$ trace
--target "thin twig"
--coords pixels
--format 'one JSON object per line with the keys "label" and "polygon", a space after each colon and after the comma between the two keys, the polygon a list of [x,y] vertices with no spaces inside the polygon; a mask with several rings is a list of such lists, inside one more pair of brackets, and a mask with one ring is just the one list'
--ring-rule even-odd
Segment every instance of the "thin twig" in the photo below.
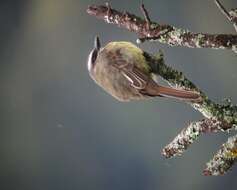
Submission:
{"label": "thin twig", "polygon": [[151,20],[150,19],[148,12],[145,8],[144,4],[141,4],[140,8],[143,14],[147,24],[147,29],[150,29]]}
{"label": "thin twig", "polygon": [[237,17],[235,14],[235,16],[231,14],[232,12],[231,10],[229,13],[219,0],[215,0],[215,2],[217,6],[220,10],[225,16],[233,25],[236,31],[237,31]]}
{"label": "thin twig", "polygon": [[215,2],[217,6],[220,10],[226,17],[230,22],[232,22],[232,18],[230,14],[229,13],[222,4],[219,0],[215,0]]}

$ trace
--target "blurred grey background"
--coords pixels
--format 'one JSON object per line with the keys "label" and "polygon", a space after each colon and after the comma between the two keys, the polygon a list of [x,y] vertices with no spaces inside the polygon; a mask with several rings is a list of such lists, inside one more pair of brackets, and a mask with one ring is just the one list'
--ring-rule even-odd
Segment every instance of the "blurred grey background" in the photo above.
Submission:
{"label": "blurred grey background", "polygon": [[[104,4],[106,1],[86,0],[20,0],[18,1],[0,1],[0,158],[0,189],[5,190],[42,190],[132,190],[177,189],[187,190],[212,189],[219,190],[223,189],[234,190],[237,185],[237,167],[223,177],[204,177],[201,173],[206,163],[213,155],[227,138],[235,133],[225,134],[221,133],[202,136],[183,156],[167,160],[162,157],[159,151],[190,121],[197,120],[203,117],[187,105],[178,101],[161,98],[145,101],[125,103],[118,102],[100,88],[89,78],[86,64],[88,55],[93,45],[93,39],[96,34],[100,36],[104,44],[110,41],[121,40],[127,40],[135,43],[136,35],[127,31],[105,23],[86,14],[86,9],[89,4]],[[164,50],[166,63],[182,71],[215,101],[221,101],[225,98],[231,97],[233,102],[237,103],[237,92],[236,88],[237,72],[236,54],[230,51],[221,50],[193,49],[178,47],[170,47],[156,43],[146,43],[139,46],[148,52],[155,53],[160,48]],[[212,1],[198,0],[145,0],[145,5],[149,12],[152,19],[161,23],[167,23],[199,32],[216,33],[234,33],[233,27],[220,12]],[[115,8],[121,10],[127,10],[140,15],[139,6],[141,1],[113,0],[110,4]],[[237,7],[237,0],[227,0],[223,3],[229,9]]]}

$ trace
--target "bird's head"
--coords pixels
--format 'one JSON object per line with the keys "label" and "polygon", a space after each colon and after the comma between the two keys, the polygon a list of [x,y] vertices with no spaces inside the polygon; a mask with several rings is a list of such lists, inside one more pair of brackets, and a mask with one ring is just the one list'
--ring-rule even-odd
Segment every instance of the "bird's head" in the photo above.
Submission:
{"label": "bird's head", "polygon": [[93,69],[96,63],[96,58],[97,60],[98,53],[100,50],[101,46],[100,41],[98,36],[96,36],[94,40],[94,47],[91,51],[88,57],[88,62],[87,64],[89,72],[91,72]]}

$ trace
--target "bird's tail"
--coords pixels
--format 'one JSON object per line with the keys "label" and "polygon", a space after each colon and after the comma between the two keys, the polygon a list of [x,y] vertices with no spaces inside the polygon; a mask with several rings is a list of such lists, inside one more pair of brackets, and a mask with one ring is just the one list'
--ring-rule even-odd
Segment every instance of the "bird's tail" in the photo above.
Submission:
{"label": "bird's tail", "polygon": [[196,102],[200,102],[202,99],[199,93],[193,92],[194,91],[180,90],[168,87],[162,86],[157,86],[157,92],[159,92],[159,95],[165,97],[169,97],[174,98],[181,99],[185,101]]}

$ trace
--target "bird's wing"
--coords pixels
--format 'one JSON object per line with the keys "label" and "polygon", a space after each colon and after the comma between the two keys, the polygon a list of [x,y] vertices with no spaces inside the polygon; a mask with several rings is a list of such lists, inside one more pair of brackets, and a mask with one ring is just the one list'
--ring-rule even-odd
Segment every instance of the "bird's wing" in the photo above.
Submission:
{"label": "bird's wing", "polygon": [[133,64],[129,64],[125,62],[121,62],[118,64],[114,64],[114,68],[115,66],[125,77],[131,84],[131,86],[137,89],[142,94],[148,96],[156,96],[171,97],[185,100],[195,102],[199,102],[201,101],[201,97],[199,93],[191,91],[181,90],[163,86],[158,85],[149,75],[143,72]]}
{"label": "bird's wing", "polygon": [[133,87],[139,90],[145,89],[150,79],[148,78],[151,78],[144,73],[138,68],[133,64],[121,61],[119,62],[115,62],[117,63],[112,65],[119,70],[126,79],[130,82]]}

